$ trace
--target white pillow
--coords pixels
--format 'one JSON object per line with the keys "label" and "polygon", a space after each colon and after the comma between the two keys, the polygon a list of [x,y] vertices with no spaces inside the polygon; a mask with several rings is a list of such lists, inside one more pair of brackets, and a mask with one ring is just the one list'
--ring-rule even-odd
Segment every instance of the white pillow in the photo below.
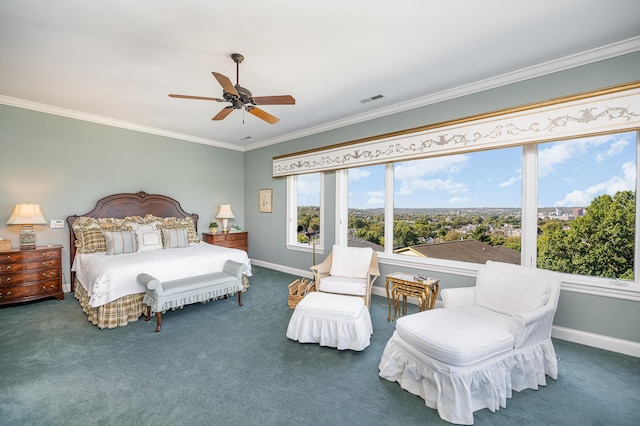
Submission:
{"label": "white pillow", "polygon": [[152,231],[146,231],[148,232],[138,230],[136,233],[138,247],[138,251],[148,251],[162,249],[162,239],[160,230]]}
{"label": "white pillow", "polygon": [[156,225],[154,224],[143,224],[132,222],[127,224],[131,227],[132,231],[139,231],[146,232],[155,231],[156,229]]}
{"label": "white pillow", "polygon": [[535,308],[546,304],[550,295],[551,283],[556,276],[548,271],[518,265],[495,262],[487,262],[486,267],[478,271],[476,282],[476,304],[500,313],[511,316],[515,314],[529,311]]}
{"label": "white pillow", "polygon": [[164,248],[180,248],[187,247],[188,243],[188,232],[187,228],[161,228],[162,235],[164,242]]}
{"label": "white pillow", "polygon": [[354,278],[367,278],[367,276],[373,254],[372,248],[368,247],[363,248],[334,245],[332,249],[332,265],[330,271],[330,275]]}
{"label": "white pillow", "polygon": [[103,231],[106,245],[106,255],[113,255],[137,252],[136,234],[132,231]]}

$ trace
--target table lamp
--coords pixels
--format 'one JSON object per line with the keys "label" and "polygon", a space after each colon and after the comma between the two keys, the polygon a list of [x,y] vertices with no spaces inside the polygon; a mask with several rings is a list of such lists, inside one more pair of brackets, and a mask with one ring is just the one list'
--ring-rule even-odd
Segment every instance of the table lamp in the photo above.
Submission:
{"label": "table lamp", "polygon": [[219,211],[216,217],[218,219],[222,219],[222,221],[223,227],[222,232],[228,232],[228,219],[232,218],[236,218],[235,217],[231,209],[231,208],[230,204],[221,204],[220,207]]}
{"label": "table lamp", "polygon": [[38,204],[23,203],[16,205],[8,221],[6,222],[7,224],[22,225],[20,233],[20,250],[36,249],[36,236],[33,224],[45,224],[47,223]]}

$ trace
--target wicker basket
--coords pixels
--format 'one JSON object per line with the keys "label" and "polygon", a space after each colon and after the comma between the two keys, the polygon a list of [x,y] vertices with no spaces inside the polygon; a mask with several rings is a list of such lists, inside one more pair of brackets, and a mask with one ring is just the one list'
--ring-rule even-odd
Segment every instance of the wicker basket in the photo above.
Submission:
{"label": "wicker basket", "polygon": [[293,310],[299,302],[310,292],[315,290],[315,281],[308,282],[310,281],[306,278],[300,278],[302,279],[297,279],[288,285],[289,292],[288,299],[288,307]]}

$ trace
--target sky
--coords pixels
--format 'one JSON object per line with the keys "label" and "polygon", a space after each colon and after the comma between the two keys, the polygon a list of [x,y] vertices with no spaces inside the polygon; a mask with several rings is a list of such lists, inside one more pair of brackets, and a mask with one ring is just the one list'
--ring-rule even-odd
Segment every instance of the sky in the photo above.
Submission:
{"label": "sky", "polygon": [[[396,163],[394,167],[394,206],[400,208],[521,207],[521,193],[522,147],[510,148]],[[635,190],[636,172],[636,133],[631,132],[540,144],[538,156],[538,207],[587,207],[593,198],[606,193],[612,195],[621,190]],[[384,165],[379,165],[349,170],[349,208],[384,208]],[[319,185],[307,185],[310,191],[319,191]],[[299,186],[300,196],[304,187]]]}

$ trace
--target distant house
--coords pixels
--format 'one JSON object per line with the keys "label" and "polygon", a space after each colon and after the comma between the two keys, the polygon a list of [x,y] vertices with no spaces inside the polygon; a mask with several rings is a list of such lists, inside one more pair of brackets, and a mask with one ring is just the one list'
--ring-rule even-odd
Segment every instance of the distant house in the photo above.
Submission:
{"label": "distant house", "polygon": [[520,264],[521,252],[501,246],[492,246],[476,240],[460,240],[435,244],[425,244],[406,247],[394,250],[394,253],[405,255],[467,262],[484,264],[488,260],[496,261],[515,264]]}

